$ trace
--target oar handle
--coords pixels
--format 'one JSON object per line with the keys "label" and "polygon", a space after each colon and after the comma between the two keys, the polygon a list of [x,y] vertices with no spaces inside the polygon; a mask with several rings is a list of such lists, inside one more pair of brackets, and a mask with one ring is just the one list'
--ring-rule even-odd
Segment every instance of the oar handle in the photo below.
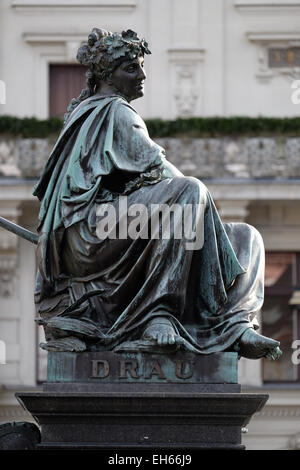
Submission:
{"label": "oar handle", "polygon": [[2,217],[0,217],[0,226],[5,229],[23,238],[32,243],[37,245],[38,244],[39,236],[36,234]]}

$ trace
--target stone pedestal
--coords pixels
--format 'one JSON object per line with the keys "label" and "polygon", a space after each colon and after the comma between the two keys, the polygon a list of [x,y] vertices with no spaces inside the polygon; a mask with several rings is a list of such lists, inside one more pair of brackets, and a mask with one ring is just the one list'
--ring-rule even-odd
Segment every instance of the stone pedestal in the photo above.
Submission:
{"label": "stone pedestal", "polygon": [[49,353],[48,370],[48,381],[44,385],[44,391],[37,393],[20,393],[16,395],[20,402],[35,418],[41,427],[41,442],[39,447],[43,449],[157,449],[243,449],[241,442],[241,428],[247,424],[254,413],[260,410],[268,399],[267,395],[241,393],[237,380],[237,353],[226,353],[203,356],[186,353],[178,353],[166,355],[142,353],[138,354],[128,353],[119,354],[104,352],[93,353]]}

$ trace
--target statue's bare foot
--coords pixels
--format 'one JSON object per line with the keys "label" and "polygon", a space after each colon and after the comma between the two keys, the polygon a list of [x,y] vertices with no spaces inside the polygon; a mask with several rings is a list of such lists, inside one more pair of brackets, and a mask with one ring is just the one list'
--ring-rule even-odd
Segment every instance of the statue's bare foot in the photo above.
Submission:
{"label": "statue's bare foot", "polygon": [[167,318],[163,317],[156,317],[150,321],[147,325],[145,330],[143,334],[143,339],[149,340],[156,343],[160,346],[177,345],[183,344],[184,342],[183,338],[176,334],[175,330],[171,322]]}
{"label": "statue's bare foot", "polygon": [[279,347],[280,343],[277,341],[266,337],[259,334],[252,328],[248,328],[242,335],[237,342],[234,349],[238,351],[240,356],[251,359],[257,359],[263,357],[273,360],[277,360],[283,354]]}

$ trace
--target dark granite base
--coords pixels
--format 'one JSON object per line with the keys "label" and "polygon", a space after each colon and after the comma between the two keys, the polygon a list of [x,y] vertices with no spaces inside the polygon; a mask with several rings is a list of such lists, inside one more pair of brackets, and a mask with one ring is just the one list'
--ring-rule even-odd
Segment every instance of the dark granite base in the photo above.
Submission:
{"label": "dark granite base", "polygon": [[157,384],[150,383],[145,387],[145,384],[141,383],[119,383],[116,388],[116,384],[106,383],[100,385],[96,385],[91,383],[57,383],[47,382],[43,384],[43,391],[46,392],[73,393],[92,393],[101,391],[103,393],[112,393],[116,392],[123,393],[134,393],[145,392],[145,388],[146,388],[147,393],[158,392],[165,393],[169,392],[176,393],[183,393],[187,391],[190,393],[238,393],[242,390],[240,384],[229,384],[225,383],[215,384],[208,383],[192,384],[185,384],[167,383]]}
{"label": "dark granite base", "polygon": [[240,393],[240,386],[237,382],[237,353],[227,353],[204,356],[185,353],[166,354],[126,353],[97,352],[93,353],[49,353],[48,364],[48,381],[44,385],[42,393],[20,393],[16,395],[19,401],[32,415],[41,426],[41,438],[40,449],[157,449],[243,449],[241,442],[241,428],[247,425],[253,414],[261,409],[268,399],[267,395]]}
{"label": "dark granite base", "polygon": [[119,393],[116,385],[114,391],[106,392],[72,393],[56,392],[23,393],[17,394],[17,398],[34,417],[41,426],[42,436],[40,448],[63,449],[90,449],[156,449],[160,448],[171,449],[241,449],[241,428],[247,424],[253,414],[261,409],[267,400],[268,395],[233,393],[221,393],[157,392],[140,391],[140,392]]}

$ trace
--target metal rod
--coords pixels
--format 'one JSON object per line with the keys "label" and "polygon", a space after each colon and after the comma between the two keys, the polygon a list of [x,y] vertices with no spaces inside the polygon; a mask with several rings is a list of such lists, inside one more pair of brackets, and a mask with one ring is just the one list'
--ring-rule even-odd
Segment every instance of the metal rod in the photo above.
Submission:
{"label": "metal rod", "polygon": [[23,238],[32,243],[37,245],[39,239],[38,235],[14,223],[9,221],[6,219],[2,217],[0,217],[0,226],[5,229]]}

